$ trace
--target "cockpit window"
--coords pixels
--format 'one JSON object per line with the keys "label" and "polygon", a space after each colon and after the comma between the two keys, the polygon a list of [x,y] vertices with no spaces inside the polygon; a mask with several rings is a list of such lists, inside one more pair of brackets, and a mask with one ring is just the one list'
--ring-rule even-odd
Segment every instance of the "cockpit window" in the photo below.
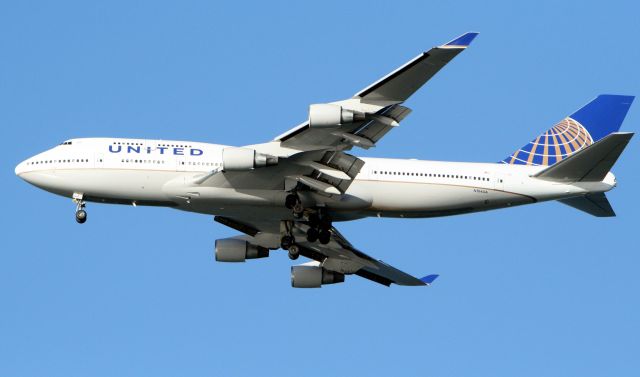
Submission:
{"label": "cockpit window", "polygon": [[70,145],[73,143],[70,141],[66,141],[60,144],[61,145]]}

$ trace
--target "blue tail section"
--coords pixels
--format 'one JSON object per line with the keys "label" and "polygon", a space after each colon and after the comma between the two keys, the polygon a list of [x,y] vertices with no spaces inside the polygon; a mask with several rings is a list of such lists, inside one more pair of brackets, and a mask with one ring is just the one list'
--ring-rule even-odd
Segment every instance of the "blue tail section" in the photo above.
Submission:
{"label": "blue tail section", "polygon": [[601,95],[568,117],[583,125],[589,132],[594,141],[597,141],[611,133],[619,131],[622,123],[634,99],[634,96],[613,95]]}
{"label": "blue tail section", "polygon": [[611,133],[618,131],[634,99],[634,96],[614,95],[600,95],[590,102],[523,147],[512,154],[501,162],[508,164],[535,165],[550,166],[603,138]]}

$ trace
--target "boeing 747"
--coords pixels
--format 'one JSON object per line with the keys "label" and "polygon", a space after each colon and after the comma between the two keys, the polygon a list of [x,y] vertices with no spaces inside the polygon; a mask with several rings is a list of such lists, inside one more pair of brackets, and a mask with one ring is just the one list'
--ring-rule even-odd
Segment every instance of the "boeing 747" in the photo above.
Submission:
{"label": "boeing 747", "polygon": [[411,110],[402,105],[408,98],[470,44],[478,33],[467,33],[450,42],[430,49],[348,99],[310,106],[308,119],[298,126],[264,143],[237,147],[199,142],[108,138],[83,138],[71,139],[21,162],[14,170],[18,176],[33,185],[49,192],[73,199],[76,205],[75,220],[81,224],[87,220],[86,206],[88,202],[166,207],[214,216],[215,221],[239,231],[238,237],[216,240],[215,259],[222,262],[240,262],[269,256],[270,250],[285,249],[292,260],[304,256],[312,261],[291,268],[292,287],[311,288],[345,281],[345,275],[356,275],[384,285],[422,286],[431,284],[437,276],[414,277],[360,251],[336,229],[335,223],[368,217],[423,218],[464,214],[556,200],[595,216],[615,216],[604,193],[616,187],[616,179],[610,170],[634,134],[618,131],[635,97],[620,95],[600,95],[501,161],[487,163],[426,161],[383,158],[360,158],[348,152],[355,148],[367,149],[375,146],[390,131],[396,129]]}

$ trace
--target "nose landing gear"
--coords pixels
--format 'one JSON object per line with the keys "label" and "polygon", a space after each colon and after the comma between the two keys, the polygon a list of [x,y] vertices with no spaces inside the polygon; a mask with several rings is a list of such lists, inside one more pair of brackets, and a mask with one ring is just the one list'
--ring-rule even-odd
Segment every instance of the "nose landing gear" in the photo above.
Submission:
{"label": "nose landing gear", "polygon": [[82,224],[86,222],[87,218],[87,213],[85,209],[86,203],[83,199],[83,195],[81,194],[74,193],[73,196],[73,200],[76,204],[76,206],[75,219],[77,223]]}

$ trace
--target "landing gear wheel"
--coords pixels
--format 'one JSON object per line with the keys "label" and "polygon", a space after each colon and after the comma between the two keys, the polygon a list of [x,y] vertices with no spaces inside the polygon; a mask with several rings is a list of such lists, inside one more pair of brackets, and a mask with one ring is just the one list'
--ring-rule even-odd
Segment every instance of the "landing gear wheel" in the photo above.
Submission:
{"label": "landing gear wheel", "polygon": [[295,205],[300,202],[300,201],[297,195],[293,194],[289,194],[285,199],[285,207],[289,209],[294,209]]}
{"label": "landing gear wheel", "polygon": [[86,222],[87,218],[87,214],[85,210],[83,209],[79,209],[81,210],[76,211],[75,215],[75,219],[77,223],[82,224]]}
{"label": "landing gear wheel", "polygon": [[327,230],[324,229],[320,231],[319,234],[318,238],[320,243],[324,245],[329,243],[331,238],[331,233]]}
{"label": "landing gear wheel", "polygon": [[332,228],[332,224],[330,219],[326,217],[323,217],[320,221],[318,227],[323,230],[329,230]]}
{"label": "landing gear wheel", "polygon": [[300,254],[299,246],[298,246],[294,244],[290,246],[288,251],[288,255],[291,260],[297,260]]}
{"label": "landing gear wheel", "polygon": [[75,219],[77,223],[82,224],[86,222],[87,218],[87,213],[85,210],[86,203],[84,200],[83,194],[79,193],[74,193],[72,197],[73,201],[76,205]]}
{"label": "landing gear wheel", "polygon": [[309,228],[307,232],[307,240],[312,243],[317,241],[319,236],[319,233],[317,229],[312,227],[313,228]]}
{"label": "landing gear wheel", "polygon": [[294,247],[295,239],[291,236],[286,235],[288,236],[283,236],[281,240],[281,248],[285,250],[289,250],[293,245]]}

